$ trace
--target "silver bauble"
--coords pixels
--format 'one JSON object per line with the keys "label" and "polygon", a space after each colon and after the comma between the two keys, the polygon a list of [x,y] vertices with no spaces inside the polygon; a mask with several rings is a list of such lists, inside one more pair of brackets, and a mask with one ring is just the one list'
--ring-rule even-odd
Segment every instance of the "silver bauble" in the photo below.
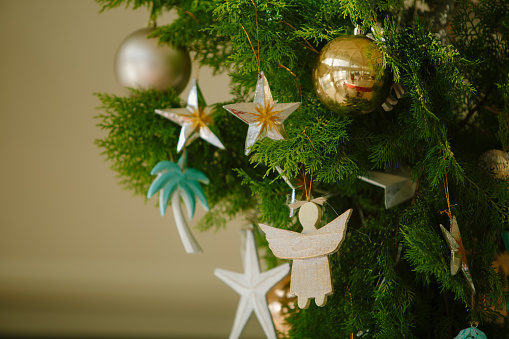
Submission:
{"label": "silver bauble", "polygon": [[491,173],[497,179],[504,179],[509,178],[509,153],[501,150],[493,149],[482,154],[479,159],[479,165],[487,171]]}
{"label": "silver bauble", "polygon": [[188,83],[191,71],[191,62],[189,54],[184,47],[174,48],[167,45],[158,45],[158,38],[147,38],[154,28],[142,28],[127,36],[118,48],[115,58],[115,74],[118,82],[123,86],[141,89],[154,89],[164,91],[171,87],[178,93],[182,91]]}
{"label": "silver bauble", "polygon": [[391,84],[386,74],[377,74],[374,65],[381,62],[381,55],[376,46],[370,39],[359,35],[350,35],[337,38],[329,42],[321,51],[313,71],[313,82],[316,94],[323,104],[336,113],[353,115],[371,112],[382,104],[388,97]]}

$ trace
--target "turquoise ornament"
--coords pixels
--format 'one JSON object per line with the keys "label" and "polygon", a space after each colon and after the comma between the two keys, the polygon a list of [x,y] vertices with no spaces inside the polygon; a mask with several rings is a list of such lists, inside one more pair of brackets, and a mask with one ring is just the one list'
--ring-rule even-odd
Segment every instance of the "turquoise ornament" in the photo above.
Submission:
{"label": "turquoise ornament", "polygon": [[200,183],[207,184],[211,182],[204,173],[195,169],[185,169],[186,161],[181,157],[177,163],[169,161],[162,161],[155,165],[151,172],[151,175],[157,175],[149,188],[147,195],[149,199],[159,191],[159,204],[161,216],[164,216],[168,203],[171,198],[171,204],[177,228],[183,244],[187,253],[197,253],[202,251],[194,237],[190,231],[182,212],[181,203],[181,197],[186,207],[189,220],[194,216],[195,208],[197,199],[204,209],[208,211],[209,207],[207,200]]}
{"label": "turquoise ornament", "polygon": [[179,165],[183,163],[181,158],[179,164],[169,161],[161,161],[151,170],[151,175],[158,175],[149,188],[147,195],[149,199],[157,192],[160,191],[160,213],[164,217],[169,200],[177,190],[180,190],[180,194],[186,205],[189,219],[193,217],[197,198],[203,207],[208,210],[209,206],[205,195],[199,183],[208,184],[211,182],[203,172],[192,168],[182,171]]}
{"label": "turquoise ornament", "polygon": [[457,336],[453,338],[456,339],[472,339],[476,338],[481,339],[487,339],[487,336],[481,331],[477,328],[472,326],[471,327],[463,330],[459,332]]}

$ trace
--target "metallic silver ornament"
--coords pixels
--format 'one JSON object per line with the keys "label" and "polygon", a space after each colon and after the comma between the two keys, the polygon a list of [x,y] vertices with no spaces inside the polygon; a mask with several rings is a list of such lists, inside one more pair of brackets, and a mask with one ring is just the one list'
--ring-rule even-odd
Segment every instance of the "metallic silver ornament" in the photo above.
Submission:
{"label": "metallic silver ornament", "polygon": [[224,106],[222,107],[249,125],[245,147],[245,154],[249,155],[251,146],[258,140],[267,137],[274,140],[281,140],[285,139],[286,133],[284,127],[284,122],[290,115],[294,111],[300,106],[301,102],[293,103],[279,103],[273,100],[268,82],[263,72],[261,72],[258,79],[255,92],[254,102],[250,103],[238,103]]}
{"label": "metallic silver ornament", "polygon": [[200,137],[204,140],[217,147],[223,149],[225,148],[217,136],[213,133],[209,127],[213,122],[211,115],[213,107],[207,107],[206,103],[196,80],[197,79],[193,79],[193,84],[188,97],[186,108],[160,109],[156,109],[155,112],[182,126],[181,132],[177,146],[177,152],[181,151],[183,147],[188,145],[197,138]]}
{"label": "metallic silver ornament", "polygon": [[387,170],[386,172],[368,171],[365,176],[359,176],[358,178],[364,181],[379,187],[384,188],[385,192],[384,198],[385,204],[385,208],[389,209],[411,199],[415,192],[417,183],[412,180],[410,169],[405,165],[401,165],[395,170]]}
{"label": "metallic silver ornament", "polygon": [[179,94],[187,85],[191,72],[191,62],[189,54],[184,47],[174,48],[167,45],[158,45],[158,38],[147,38],[154,28],[142,28],[127,36],[118,48],[115,58],[115,74],[118,82],[123,86],[141,89],[154,89],[164,91],[171,87]]}
{"label": "metallic silver ornament", "polygon": [[509,177],[509,153],[501,150],[493,149],[487,151],[480,156],[479,161],[479,165],[487,171],[491,173],[497,179],[505,179]]}
{"label": "metallic silver ornament", "polygon": [[476,292],[475,288],[470,271],[466,256],[465,254],[467,253],[462,242],[458,224],[455,215],[450,220],[450,232],[446,230],[444,226],[440,225],[440,227],[449,246],[451,253],[451,262],[450,267],[451,275],[456,275],[461,267],[462,271],[474,295]]}
{"label": "metallic silver ornament", "polygon": [[371,112],[384,103],[389,94],[391,83],[386,74],[377,74],[374,65],[380,62],[381,55],[372,41],[364,36],[350,35],[337,38],[329,42],[321,51],[313,71],[313,82],[316,94],[323,104],[336,113],[353,115]]}

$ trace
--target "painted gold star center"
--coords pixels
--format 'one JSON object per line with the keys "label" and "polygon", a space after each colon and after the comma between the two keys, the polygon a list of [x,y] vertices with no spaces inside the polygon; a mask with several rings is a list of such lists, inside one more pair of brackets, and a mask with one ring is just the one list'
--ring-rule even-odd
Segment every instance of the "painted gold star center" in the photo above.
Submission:
{"label": "painted gold star center", "polygon": [[[467,263],[466,258],[466,256],[468,253],[465,248],[460,237],[456,238],[454,238],[456,241],[459,247],[458,247],[457,251],[461,256],[462,254],[462,260],[466,263]],[[468,264],[467,265],[468,267]]]}
{"label": "painted gold star center", "polygon": [[210,116],[211,115],[206,114],[204,108],[200,108],[196,109],[193,109],[193,111],[191,115],[187,115],[185,116],[187,120],[191,123],[193,130],[198,131],[203,127],[207,127],[205,126],[210,125],[214,122]]}
{"label": "painted gold star center", "polygon": [[267,105],[262,107],[261,105],[256,105],[255,110],[259,113],[257,114],[250,113],[255,115],[255,122],[258,122],[257,126],[262,126],[261,131],[268,129],[266,128],[272,129],[279,123],[277,114],[283,111],[273,111],[275,105]]}

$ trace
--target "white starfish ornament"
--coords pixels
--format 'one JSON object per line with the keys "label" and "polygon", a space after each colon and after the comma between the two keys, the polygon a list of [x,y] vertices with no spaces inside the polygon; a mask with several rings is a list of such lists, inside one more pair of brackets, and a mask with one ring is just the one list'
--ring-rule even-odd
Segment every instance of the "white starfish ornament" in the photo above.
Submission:
{"label": "white starfish ornament", "polygon": [[280,103],[274,102],[271,94],[269,85],[263,72],[261,72],[256,86],[254,101],[251,103],[238,103],[224,106],[222,107],[249,125],[245,147],[245,154],[248,155],[251,147],[256,141],[266,136],[274,140],[278,140],[285,139],[284,120],[294,111],[300,106],[301,102],[291,103]]}
{"label": "white starfish ornament", "polygon": [[184,146],[186,146],[199,137],[217,147],[223,149],[225,148],[217,136],[211,131],[209,127],[213,122],[212,118],[210,117],[211,107],[207,107],[200,89],[195,78],[193,81],[193,85],[188,96],[186,108],[162,109],[156,109],[155,112],[160,115],[182,126],[180,135],[177,146],[177,151],[180,152]]}
{"label": "white starfish ornament", "polygon": [[219,269],[214,270],[214,274],[220,279],[242,296],[238,305],[232,330],[229,337],[231,339],[238,338],[251,314],[254,311],[267,338],[273,339],[277,338],[276,334],[267,302],[266,295],[268,291],[289,273],[290,267],[288,263],[283,264],[268,271],[261,273],[258,258],[253,232],[249,230],[246,235],[246,247],[244,259],[244,273],[240,273]]}

